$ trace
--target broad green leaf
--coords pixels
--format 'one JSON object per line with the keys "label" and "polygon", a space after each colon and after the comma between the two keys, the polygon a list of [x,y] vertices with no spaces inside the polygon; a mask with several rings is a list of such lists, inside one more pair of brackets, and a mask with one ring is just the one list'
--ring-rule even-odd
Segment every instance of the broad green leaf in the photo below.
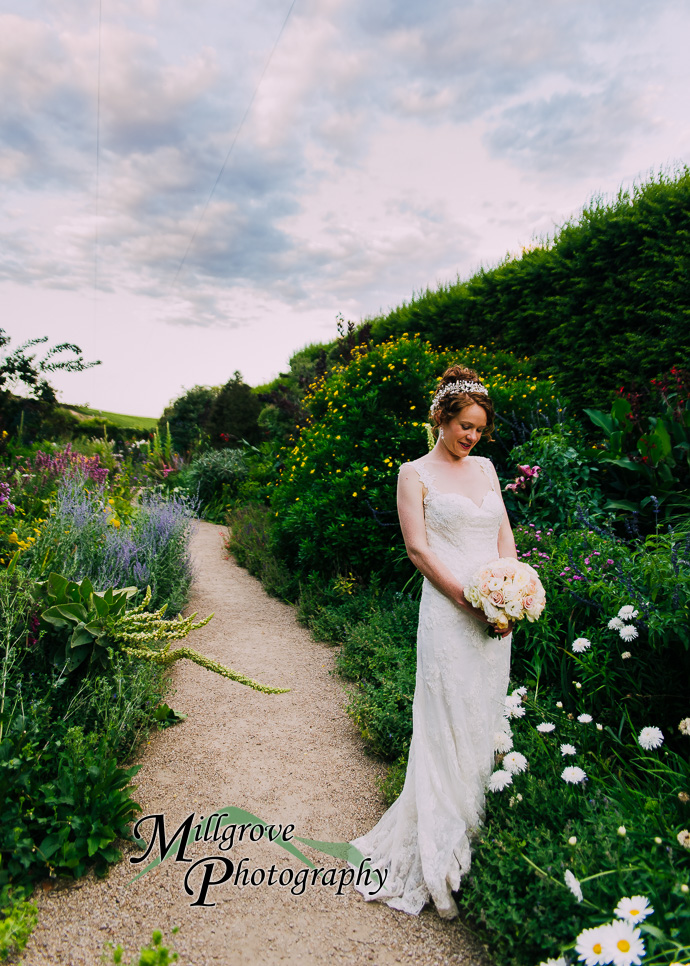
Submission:
{"label": "broad green leaf", "polygon": [[608,500],[604,506],[604,509],[623,509],[631,512],[639,509],[638,504],[627,500]]}
{"label": "broad green leaf", "polygon": [[611,411],[613,419],[627,427],[629,424],[627,417],[632,411],[631,403],[626,399],[622,397],[618,397],[613,402]]}
{"label": "broad green leaf", "polygon": [[89,614],[85,607],[81,604],[71,603],[73,604],[66,604],[56,605],[55,609],[64,617],[69,620],[75,622],[79,621],[83,622],[87,622],[89,618]]}
{"label": "broad green leaf", "polygon": [[75,629],[70,641],[70,646],[72,649],[80,647],[84,647],[93,644],[93,635],[88,632],[85,627]]}
{"label": "broad green leaf", "polygon": [[69,583],[68,579],[56,573],[51,573],[47,581],[48,592],[52,596],[59,597],[63,596]]}
{"label": "broad green leaf", "polygon": [[605,432],[608,438],[610,436],[614,428],[612,419],[610,415],[602,411],[590,409],[584,409],[585,414],[589,417],[591,421]]}

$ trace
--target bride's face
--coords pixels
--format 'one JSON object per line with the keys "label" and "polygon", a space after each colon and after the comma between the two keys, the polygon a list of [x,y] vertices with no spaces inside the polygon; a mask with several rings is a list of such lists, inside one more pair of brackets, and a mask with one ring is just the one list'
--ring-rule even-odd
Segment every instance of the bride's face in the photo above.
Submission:
{"label": "bride's face", "polygon": [[486,428],[486,413],[483,408],[474,402],[464,408],[443,425],[443,442],[451,453],[456,456],[463,457],[467,456],[481,438],[483,432]]}

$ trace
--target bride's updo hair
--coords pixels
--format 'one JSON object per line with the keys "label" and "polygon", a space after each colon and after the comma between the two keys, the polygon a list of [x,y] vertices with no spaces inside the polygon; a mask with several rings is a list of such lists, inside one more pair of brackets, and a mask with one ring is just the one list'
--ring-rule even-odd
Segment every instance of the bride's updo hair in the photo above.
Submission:
{"label": "bride's updo hair", "polygon": [[[492,435],[495,425],[495,412],[493,404],[489,396],[483,393],[469,390],[449,392],[438,400],[434,412],[430,412],[429,419],[433,431],[437,432],[442,425],[446,423],[463,409],[474,403],[480,406],[486,412],[486,429],[481,438],[492,441]],[[482,384],[480,378],[475,370],[455,365],[445,371],[436,388],[435,396],[449,384],[459,382],[473,382]]]}

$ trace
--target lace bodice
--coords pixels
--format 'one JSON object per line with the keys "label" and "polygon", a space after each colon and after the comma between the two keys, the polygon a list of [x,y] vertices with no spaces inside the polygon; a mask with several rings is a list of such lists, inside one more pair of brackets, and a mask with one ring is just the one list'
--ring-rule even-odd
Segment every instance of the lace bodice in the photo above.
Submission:
{"label": "lace bodice", "polygon": [[502,498],[495,486],[490,460],[485,457],[466,457],[478,462],[487,480],[488,487],[481,504],[458,492],[443,492],[437,485],[437,472],[431,460],[417,460],[408,464],[415,469],[425,489],[424,508],[427,539],[430,547],[458,578],[462,582],[467,581],[481,565],[498,556],[497,541],[504,511]]}

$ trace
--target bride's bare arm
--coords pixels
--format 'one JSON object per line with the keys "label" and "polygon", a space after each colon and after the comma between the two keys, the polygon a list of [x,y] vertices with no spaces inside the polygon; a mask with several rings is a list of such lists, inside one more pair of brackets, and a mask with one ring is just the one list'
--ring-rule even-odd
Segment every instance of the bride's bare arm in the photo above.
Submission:
{"label": "bride's bare arm", "polygon": [[[517,553],[516,546],[512,529],[508,515],[504,504],[504,513],[498,536],[498,552],[500,557],[508,557],[517,558]],[[501,494],[501,489],[500,482],[492,462],[491,464],[491,471],[493,475],[497,493]]]}
{"label": "bride's bare arm", "polygon": [[423,500],[423,486],[417,473],[412,466],[405,466],[401,469],[398,479],[397,502],[399,518],[408,556],[417,569],[441,592],[459,606],[484,623],[489,623],[484,614],[465,599],[463,587],[450,570],[429,547],[426,534]]}

